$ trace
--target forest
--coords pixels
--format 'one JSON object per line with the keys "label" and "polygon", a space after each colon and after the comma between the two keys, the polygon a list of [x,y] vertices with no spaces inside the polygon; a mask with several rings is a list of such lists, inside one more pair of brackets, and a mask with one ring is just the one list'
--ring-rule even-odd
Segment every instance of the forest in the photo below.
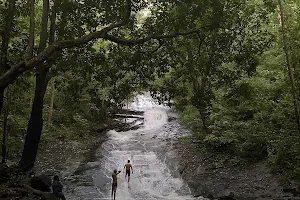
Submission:
{"label": "forest", "polygon": [[19,172],[27,172],[34,167],[39,148],[43,148],[43,144],[63,140],[80,140],[89,137],[87,131],[96,124],[108,122],[115,112],[123,107],[125,102],[139,92],[148,91],[162,102],[167,102],[180,116],[180,122],[193,130],[193,137],[210,151],[219,154],[227,154],[245,162],[256,162],[267,159],[273,174],[278,174],[284,179],[300,182],[300,110],[299,106],[300,78],[300,0],[117,0],[0,0],[0,67],[1,153],[2,163],[12,160],[18,163],[17,167]]}

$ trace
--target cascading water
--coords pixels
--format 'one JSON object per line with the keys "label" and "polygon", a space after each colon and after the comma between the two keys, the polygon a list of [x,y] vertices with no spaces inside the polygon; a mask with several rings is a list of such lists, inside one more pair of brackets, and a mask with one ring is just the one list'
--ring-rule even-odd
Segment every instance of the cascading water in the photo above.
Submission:
{"label": "cascading water", "polygon": [[[111,199],[111,175],[114,169],[122,170],[127,160],[131,160],[133,167],[133,172],[129,185],[125,179],[125,173],[118,174],[118,186],[116,195],[116,199],[125,200],[146,200],[150,199],[155,200],[179,200],[196,199],[191,196],[189,188],[181,179],[176,169],[177,163],[170,158],[177,157],[172,150],[172,140],[175,136],[179,136],[179,131],[173,130],[170,124],[168,123],[167,108],[156,104],[149,94],[136,96],[135,101],[128,107],[132,110],[144,110],[144,123],[143,128],[124,132],[117,132],[113,130],[108,132],[109,138],[98,150],[96,154],[97,162],[86,163],[90,167],[75,179],[78,179],[75,187],[66,195],[70,199]],[[199,197],[198,199],[204,199]]]}

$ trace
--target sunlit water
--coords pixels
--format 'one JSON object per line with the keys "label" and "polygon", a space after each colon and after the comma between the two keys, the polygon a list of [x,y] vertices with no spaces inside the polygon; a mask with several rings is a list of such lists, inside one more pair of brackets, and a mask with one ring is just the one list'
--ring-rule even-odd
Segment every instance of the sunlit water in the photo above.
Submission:
{"label": "sunlit water", "polygon": [[125,200],[180,200],[197,199],[190,196],[190,191],[187,185],[179,176],[177,167],[178,165],[175,152],[172,149],[173,140],[181,136],[181,132],[177,123],[168,122],[167,108],[156,104],[154,100],[148,95],[139,95],[129,107],[131,110],[144,110],[144,124],[141,129],[124,132],[117,132],[113,130],[108,132],[109,138],[96,152],[97,161],[87,163],[84,170],[80,174],[73,176],[72,185],[72,189],[69,189],[67,195],[68,199],[111,199],[111,174],[114,169],[123,170],[124,165],[129,158],[133,166],[133,172],[129,185],[125,179],[125,173],[118,174],[118,186],[116,199]]}

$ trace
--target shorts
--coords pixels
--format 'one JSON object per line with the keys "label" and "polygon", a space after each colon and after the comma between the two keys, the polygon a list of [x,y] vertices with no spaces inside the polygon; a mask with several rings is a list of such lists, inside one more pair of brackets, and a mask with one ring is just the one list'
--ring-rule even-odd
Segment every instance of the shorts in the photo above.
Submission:
{"label": "shorts", "polygon": [[128,170],[126,170],[126,175],[130,176],[130,169]]}
{"label": "shorts", "polygon": [[112,188],[116,188],[117,187],[117,183],[112,183]]}

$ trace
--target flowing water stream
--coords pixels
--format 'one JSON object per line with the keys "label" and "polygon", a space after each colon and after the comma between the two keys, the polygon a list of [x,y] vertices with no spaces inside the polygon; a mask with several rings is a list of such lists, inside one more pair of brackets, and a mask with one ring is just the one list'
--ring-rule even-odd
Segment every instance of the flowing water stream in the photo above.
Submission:
{"label": "flowing water stream", "polygon": [[111,130],[108,132],[109,138],[96,152],[95,161],[86,163],[85,168],[79,173],[69,177],[72,187],[69,187],[66,194],[67,198],[76,200],[83,199],[111,199],[110,195],[111,191],[111,174],[114,169],[123,170],[124,165],[129,158],[133,166],[133,172],[129,185],[125,179],[125,173],[118,174],[118,186],[116,195],[116,199],[123,200],[173,200],[204,199],[200,197],[193,198],[186,183],[180,178],[176,156],[177,156],[173,149],[173,141],[187,133],[183,131],[176,121],[168,122],[167,108],[156,104],[154,100],[147,94],[137,96],[134,102],[129,106],[131,110],[140,110],[144,111],[144,123],[141,129],[122,132],[118,132]]}

